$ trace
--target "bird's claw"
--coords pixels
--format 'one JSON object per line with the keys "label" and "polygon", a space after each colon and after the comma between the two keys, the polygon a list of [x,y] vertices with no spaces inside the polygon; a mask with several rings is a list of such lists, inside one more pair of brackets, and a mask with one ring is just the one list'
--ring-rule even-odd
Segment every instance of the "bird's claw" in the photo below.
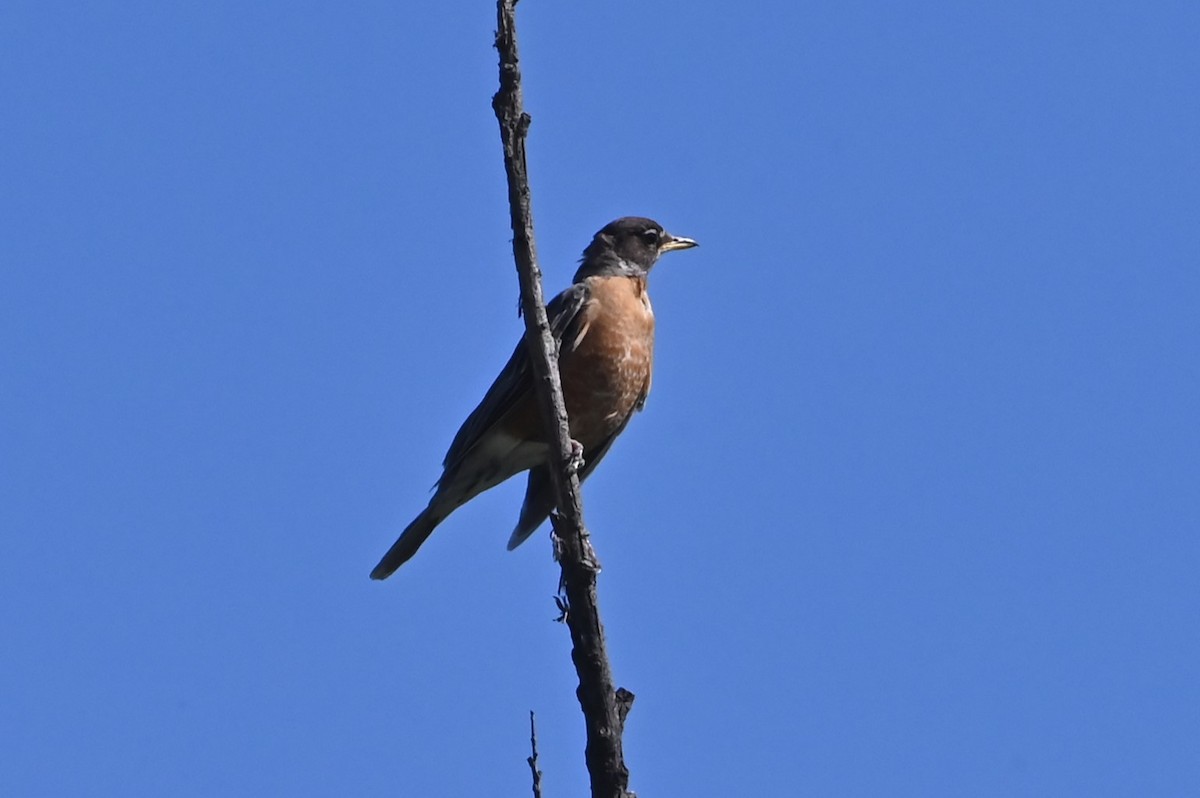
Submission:
{"label": "bird's claw", "polygon": [[570,439],[571,453],[567,465],[568,473],[572,475],[576,474],[582,469],[585,464],[584,453],[584,446],[578,440]]}

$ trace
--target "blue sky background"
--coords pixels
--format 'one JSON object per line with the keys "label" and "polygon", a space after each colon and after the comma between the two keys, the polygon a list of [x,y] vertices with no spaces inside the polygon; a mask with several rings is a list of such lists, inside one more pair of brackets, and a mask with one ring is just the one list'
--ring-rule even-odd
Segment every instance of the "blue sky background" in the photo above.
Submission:
{"label": "blue sky background", "polygon": [[[634,787],[641,795],[1176,796],[1200,794],[1200,536],[1200,6],[1192,2],[524,3],[519,13],[538,242],[549,293],[564,288],[590,235],[617,215],[648,214],[703,247],[665,258],[651,281],[660,330],[654,394],[584,490],[586,514],[605,567],[599,587],[617,681],[639,695],[624,739]],[[584,795],[583,735],[565,629],[551,622],[557,573],[544,531],[512,555],[504,550],[524,485],[505,485],[460,510],[392,581],[372,584],[366,572],[426,500],[446,447],[520,335],[498,135],[490,107],[496,76],[491,3],[9,2],[0,6],[0,694],[0,793],[7,795],[527,795],[527,711],[537,711],[547,796]]]}

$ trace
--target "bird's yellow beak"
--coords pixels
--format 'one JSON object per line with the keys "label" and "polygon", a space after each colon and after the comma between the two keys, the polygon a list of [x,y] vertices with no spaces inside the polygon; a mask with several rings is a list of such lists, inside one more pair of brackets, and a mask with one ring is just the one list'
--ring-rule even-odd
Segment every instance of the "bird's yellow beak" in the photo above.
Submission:
{"label": "bird's yellow beak", "polygon": [[660,240],[659,250],[660,254],[671,251],[692,248],[698,246],[698,242],[692,239],[684,237],[677,237],[668,233]]}

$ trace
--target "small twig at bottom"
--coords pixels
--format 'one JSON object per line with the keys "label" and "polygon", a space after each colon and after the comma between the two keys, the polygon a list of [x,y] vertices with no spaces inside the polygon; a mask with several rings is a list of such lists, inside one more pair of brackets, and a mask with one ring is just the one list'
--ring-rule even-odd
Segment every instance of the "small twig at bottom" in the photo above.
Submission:
{"label": "small twig at bottom", "polygon": [[531,748],[532,754],[527,759],[532,775],[532,786],[534,798],[542,798],[541,787],[541,778],[542,774],[537,765],[538,754],[537,749],[536,733],[534,712],[530,710]]}

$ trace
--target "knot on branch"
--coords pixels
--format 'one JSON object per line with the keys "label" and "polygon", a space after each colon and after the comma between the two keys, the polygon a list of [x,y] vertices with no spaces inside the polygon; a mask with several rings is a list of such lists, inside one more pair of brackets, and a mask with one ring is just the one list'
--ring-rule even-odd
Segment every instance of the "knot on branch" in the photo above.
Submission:
{"label": "knot on branch", "polygon": [[616,707],[618,718],[618,735],[623,731],[623,727],[626,719],[635,699],[635,694],[622,687],[618,687],[615,692]]}
{"label": "knot on branch", "polygon": [[[549,515],[552,526],[552,540],[554,559],[564,568],[560,585],[560,593],[570,579],[582,577],[592,580],[601,572],[601,565],[590,541],[590,535],[585,528],[580,528],[578,536],[572,534],[572,530],[567,527],[567,523],[558,512],[553,512]],[[573,543],[578,540],[579,549],[576,553]]]}

